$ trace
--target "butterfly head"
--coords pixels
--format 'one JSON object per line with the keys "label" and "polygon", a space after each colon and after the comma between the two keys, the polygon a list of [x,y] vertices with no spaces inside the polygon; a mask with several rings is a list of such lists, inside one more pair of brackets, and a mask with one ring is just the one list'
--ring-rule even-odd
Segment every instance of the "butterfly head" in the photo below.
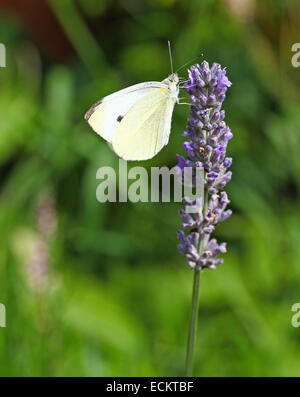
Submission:
{"label": "butterfly head", "polygon": [[178,84],[179,82],[179,78],[177,73],[173,73],[169,75],[167,79],[170,83],[173,83]]}
{"label": "butterfly head", "polygon": [[178,102],[179,84],[179,79],[177,73],[171,73],[167,78],[162,81],[162,83],[166,85],[169,90],[170,90],[172,98],[173,98],[174,102]]}
{"label": "butterfly head", "polygon": [[177,86],[179,83],[179,78],[177,74],[178,73],[173,73],[171,74],[167,77],[167,78],[162,81],[162,83],[163,83],[170,87],[171,86]]}

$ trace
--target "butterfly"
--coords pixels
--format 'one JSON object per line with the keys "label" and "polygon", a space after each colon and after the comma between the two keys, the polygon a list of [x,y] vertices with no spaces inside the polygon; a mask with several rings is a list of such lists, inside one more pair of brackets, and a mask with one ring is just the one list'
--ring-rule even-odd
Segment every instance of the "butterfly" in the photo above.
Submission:
{"label": "butterfly", "polygon": [[179,77],[173,70],[170,43],[168,43],[170,56],[172,73],[167,78],[160,82],[153,81],[140,83],[121,90],[105,97],[94,104],[85,114],[85,118],[94,131],[111,144],[114,151],[117,155],[125,160],[145,160],[150,159],[156,155],[164,146],[168,144],[171,128],[171,124],[172,116],[175,104],[179,102]]}

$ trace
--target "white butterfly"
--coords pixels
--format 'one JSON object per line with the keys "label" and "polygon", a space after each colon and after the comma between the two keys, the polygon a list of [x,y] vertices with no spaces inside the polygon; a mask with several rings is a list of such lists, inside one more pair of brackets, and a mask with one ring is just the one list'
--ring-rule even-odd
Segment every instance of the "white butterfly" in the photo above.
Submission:
{"label": "white butterfly", "polygon": [[96,133],[112,144],[113,149],[117,155],[126,160],[144,160],[149,159],[156,155],[168,142],[171,128],[171,123],[172,115],[175,104],[179,102],[179,79],[177,73],[170,73],[172,74],[161,82],[146,82],[134,85],[116,92],[96,102],[86,113],[85,118]]}

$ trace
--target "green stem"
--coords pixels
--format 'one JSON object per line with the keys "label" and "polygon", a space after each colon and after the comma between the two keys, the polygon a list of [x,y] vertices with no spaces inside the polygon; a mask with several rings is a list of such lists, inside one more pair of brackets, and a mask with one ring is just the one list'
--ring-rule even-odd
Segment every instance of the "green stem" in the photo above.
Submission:
{"label": "green stem", "polygon": [[[189,330],[187,346],[186,363],[186,371],[185,373],[187,377],[192,376],[194,353],[194,348],[196,340],[197,327],[198,319],[199,297],[200,275],[200,271],[195,268],[194,271],[193,292],[192,295],[192,306],[190,323]],[[205,190],[204,196],[203,215],[205,217],[207,206],[208,194]],[[203,239],[203,235],[201,235],[199,245],[199,255],[201,255],[203,248],[204,241]]]}
{"label": "green stem", "polygon": [[195,268],[194,271],[193,293],[192,298],[192,307],[190,324],[189,331],[187,348],[186,363],[186,376],[189,377],[192,375],[193,360],[194,354],[194,347],[196,338],[196,334],[198,318],[199,296],[200,275],[200,271]]}

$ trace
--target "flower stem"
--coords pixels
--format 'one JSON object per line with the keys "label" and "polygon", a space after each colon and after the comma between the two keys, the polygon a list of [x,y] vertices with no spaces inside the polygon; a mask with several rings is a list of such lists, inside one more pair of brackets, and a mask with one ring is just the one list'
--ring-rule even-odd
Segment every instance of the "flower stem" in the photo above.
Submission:
{"label": "flower stem", "polygon": [[198,318],[199,296],[200,275],[200,271],[195,268],[194,271],[193,293],[192,298],[192,307],[190,324],[189,331],[187,348],[186,363],[186,376],[189,377],[192,375],[193,360],[194,352],[194,346],[196,338],[196,334]]}
{"label": "flower stem", "polygon": [[[200,275],[200,271],[195,268],[194,273],[193,289],[192,298],[192,304],[191,317],[189,329],[187,348],[186,361],[186,376],[188,377],[192,376],[193,363],[194,353],[194,347],[196,339],[197,326],[198,320],[199,297]],[[206,190],[204,194],[203,216],[205,216],[207,210],[208,194]],[[203,235],[201,235],[199,245],[199,254],[201,255],[203,248],[204,242]]]}

